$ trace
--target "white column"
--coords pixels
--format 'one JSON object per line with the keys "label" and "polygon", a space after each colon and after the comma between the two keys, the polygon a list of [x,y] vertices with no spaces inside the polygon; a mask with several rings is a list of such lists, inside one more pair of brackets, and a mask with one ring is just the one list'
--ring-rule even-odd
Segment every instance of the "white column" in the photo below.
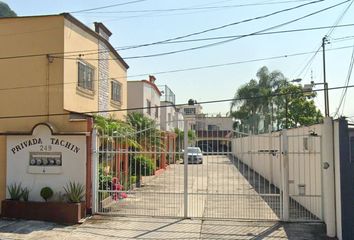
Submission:
{"label": "white column", "polygon": [[326,223],[327,235],[329,237],[336,237],[336,224],[335,220],[336,216],[335,205],[335,186],[334,163],[334,154],[333,127],[333,123],[332,118],[326,117],[324,120],[322,138],[322,164],[323,188],[322,186],[323,192],[322,196],[323,198],[323,208],[324,222]]}
{"label": "white column", "polygon": [[98,166],[98,151],[97,130],[93,128],[92,135],[92,181],[92,213],[94,214],[98,212]]}
{"label": "white column", "polygon": [[184,218],[188,218],[188,154],[187,150],[188,146],[188,120],[185,119],[184,122],[184,162]]}
{"label": "white column", "polygon": [[283,216],[282,220],[284,221],[288,221],[289,219],[289,168],[288,147],[288,141],[287,130],[283,130],[281,135],[282,141],[282,191],[282,202]]}

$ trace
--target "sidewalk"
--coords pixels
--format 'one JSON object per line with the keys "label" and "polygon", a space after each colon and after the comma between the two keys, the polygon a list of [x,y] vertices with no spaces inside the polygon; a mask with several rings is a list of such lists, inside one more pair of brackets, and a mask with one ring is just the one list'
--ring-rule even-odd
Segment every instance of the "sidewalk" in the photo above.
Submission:
{"label": "sidewalk", "polygon": [[0,220],[0,239],[8,240],[19,239],[33,240],[37,239],[60,240],[79,240],[83,239],[87,240],[100,239],[251,239],[266,239],[270,240],[277,239],[286,239],[297,240],[304,239],[313,240],[326,239],[324,225],[322,224],[309,224],[293,223],[283,224],[278,222],[236,221],[221,221],[211,220],[205,221],[194,219],[153,218],[149,217],[142,218],[96,216],[79,225],[71,226],[63,226],[51,223],[36,221],[20,221]]}

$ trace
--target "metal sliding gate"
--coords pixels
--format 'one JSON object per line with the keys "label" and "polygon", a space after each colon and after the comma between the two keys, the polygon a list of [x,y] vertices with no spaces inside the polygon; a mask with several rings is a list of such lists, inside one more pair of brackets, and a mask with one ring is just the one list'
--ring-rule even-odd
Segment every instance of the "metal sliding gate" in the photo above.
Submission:
{"label": "metal sliding gate", "polygon": [[291,131],[254,135],[227,130],[198,128],[198,120],[188,119],[183,122],[175,123],[181,129],[168,131],[157,130],[153,128],[136,129],[136,131],[125,132],[120,129],[97,129],[97,135],[93,144],[94,154],[94,213],[130,216],[159,216],[185,218],[189,217],[206,219],[210,218],[225,219],[306,221],[322,221],[321,137],[307,132]]}

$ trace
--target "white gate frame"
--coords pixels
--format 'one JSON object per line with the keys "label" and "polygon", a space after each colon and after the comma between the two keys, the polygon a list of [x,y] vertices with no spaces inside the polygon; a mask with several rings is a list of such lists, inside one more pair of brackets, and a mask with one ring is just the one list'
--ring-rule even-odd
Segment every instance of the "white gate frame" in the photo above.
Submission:
{"label": "white gate frame", "polygon": [[288,221],[289,219],[289,166],[288,145],[288,141],[287,130],[282,130],[281,136],[282,148],[282,159],[281,163],[282,169],[282,192],[281,196],[282,200],[282,213],[281,220],[284,221]]}
{"label": "white gate frame", "polygon": [[98,213],[98,167],[98,144],[97,129],[94,128],[92,132],[92,213],[94,214]]}
{"label": "white gate frame", "polygon": [[183,161],[184,165],[184,217],[185,219],[188,218],[188,148],[187,150],[188,146],[188,120],[186,119],[184,119],[184,163]]}

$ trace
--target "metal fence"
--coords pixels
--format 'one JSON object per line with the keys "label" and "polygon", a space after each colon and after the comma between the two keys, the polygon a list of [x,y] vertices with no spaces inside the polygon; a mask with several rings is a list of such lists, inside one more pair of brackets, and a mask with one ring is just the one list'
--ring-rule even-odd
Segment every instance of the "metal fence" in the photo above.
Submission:
{"label": "metal fence", "polygon": [[[196,119],[184,119],[184,129],[173,132],[165,132],[150,128],[135,129],[134,131],[125,132],[118,128],[97,129],[94,144],[94,213],[105,214],[143,216],[186,217],[210,219],[282,220],[305,220],[314,221],[322,219],[321,175],[320,136],[293,134],[286,138],[279,133],[252,136],[238,132],[214,129],[204,130],[194,130]],[[286,141],[287,150],[283,149]],[[286,160],[288,166],[283,166]]]}

